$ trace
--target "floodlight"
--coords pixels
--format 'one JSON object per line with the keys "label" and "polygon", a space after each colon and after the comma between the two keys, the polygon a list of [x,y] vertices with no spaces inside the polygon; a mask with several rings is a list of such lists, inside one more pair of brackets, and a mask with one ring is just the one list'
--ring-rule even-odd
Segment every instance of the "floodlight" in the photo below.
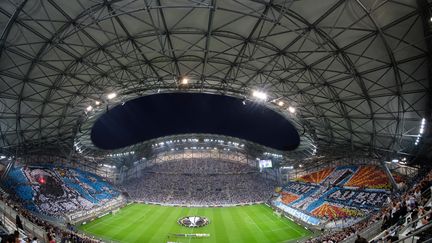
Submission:
{"label": "floodlight", "polygon": [[90,105],[91,106],[89,106],[85,109],[89,112],[94,108]]}
{"label": "floodlight", "polygon": [[101,104],[101,102],[99,101],[95,101],[95,103],[97,106]]}
{"label": "floodlight", "polygon": [[295,113],[296,109],[293,107],[291,106],[290,105],[288,109],[290,113]]}
{"label": "floodlight", "polygon": [[278,104],[278,105],[282,107],[284,104],[284,102],[283,101],[279,101]]}
{"label": "floodlight", "polygon": [[107,97],[108,99],[112,99],[116,97],[117,95],[117,94],[113,92],[107,95]]}
{"label": "floodlight", "polygon": [[253,90],[252,96],[260,100],[265,101],[267,100],[267,94],[261,91],[259,91],[255,90],[254,92]]}
{"label": "floodlight", "polygon": [[189,80],[187,78],[183,78],[181,81],[181,84],[185,85],[188,84]]}

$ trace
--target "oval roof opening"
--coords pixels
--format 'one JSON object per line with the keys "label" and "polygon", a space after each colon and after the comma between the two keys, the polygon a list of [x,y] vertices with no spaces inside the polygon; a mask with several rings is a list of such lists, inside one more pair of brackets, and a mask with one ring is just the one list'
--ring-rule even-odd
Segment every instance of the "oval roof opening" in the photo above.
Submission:
{"label": "oval roof opening", "polygon": [[91,136],[94,145],[102,149],[118,149],[156,138],[172,135],[194,133],[203,133],[231,136],[251,141],[275,149],[287,151],[298,147],[300,140],[297,130],[285,117],[263,105],[251,102],[244,104],[242,99],[227,96],[201,93],[165,93],[146,96],[135,99],[113,108],[101,115],[92,127]]}

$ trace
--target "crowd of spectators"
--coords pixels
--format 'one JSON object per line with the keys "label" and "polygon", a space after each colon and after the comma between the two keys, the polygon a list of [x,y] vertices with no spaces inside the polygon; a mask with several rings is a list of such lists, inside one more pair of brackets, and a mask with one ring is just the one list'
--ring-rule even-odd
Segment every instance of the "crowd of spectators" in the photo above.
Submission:
{"label": "crowd of spectators", "polygon": [[240,162],[236,162],[220,160],[210,159],[185,159],[180,162],[176,160],[155,164],[147,169],[148,172],[164,173],[185,174],[203,175],[214,174],[241,174],[253,172],[258,170],[254,167],[250,166]]}
{"label": "crowd of spectators", "polygon": [[38,241],[38,238],[36,237],[31,238],[21,234],[20,233],[18,230],[15,230],[12,234],[2,235],[1,236],[1,242],[4,243],[37,243],[42,241]]}
{"label": "crowd of spectators", "polygon": [[310,240],[308,240],[304,243],[332,243],[341,242],[349,237],[352,237],[356,235],[363,230],[369,226],[379,221],[380,219],[380,215],[372,215],[372,216],[358,223],[345,228],[343,230],[337,231],[332,231],[326,232],[320,235],[320,236]]}
{"label": "crowd of spectators", "polygon": [[[4,202],[7,205],[13,208],[21,217],[26,219],[38,226],[42,229],[46,231],[46,239],[38,239],[37,237],[29,235],[28,234],[26,238],[20,237],[18,231],[14,232],[13,237],[6,237],[2,239],[2,243],[14,243],[29,242],[33,243],[42,242],[46,242],[47,239],[49,243],[61,242],[80,243],[98,243],[102,241],[86,236],[79,233],[75,230],[73,226],[69,225],[63,228],[58,227],[46,221],[35,215],[30,211],[24,208],[22,204],[20,203],[20,199],[10,195],[6,197],[0,195],[0,200]],[[17,223],[17,229],[21,227]]]}
{"label": "crowd of spectators", "polygon": [[420,179],[418,178],[412,181],[410,186],[403,186],[399,188],[406,188],[406,191],[401,191],[393,196],[392,198],[388,197],[388,205],[378,212],[372,215],[368,218],[358,223],[337,232],[329,232],[321,235],[314,239],[306,241],[306,243],[317,243],[324,242],[329,243],[340,242],[349,237],[352,237],[371,225],[381,221],[382,223],[381,228],[384,232],[383,237],[377,241],[387,242],[391,242],[398,239],[398,231],[393,227],[396,225],[404,225],[409,221],[413,221],[427,214],[427,216],[422,218],[419,222],[422,226],[431,223],[431,210],[430,205],[424,205],[431,199],[432,175],[432,170]]}
{"label": "crowd of spectators", "polygon": [[234,162],[211,160],[207,161],[203,160],[180,160],[182,161],[168,162],[148,167],[143,171],[141,176],[127,181],[123,186],[133,200],[156,203],[190,205],[222,205],[261,202],[266,201],[272,196],[275,186],[275,182],[261,177],[257,169],[248,165]]}

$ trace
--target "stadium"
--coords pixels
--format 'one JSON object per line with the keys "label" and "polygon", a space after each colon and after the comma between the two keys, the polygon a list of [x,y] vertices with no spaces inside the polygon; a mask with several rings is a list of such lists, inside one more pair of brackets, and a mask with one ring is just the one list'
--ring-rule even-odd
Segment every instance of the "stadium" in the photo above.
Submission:
{"label": "stadium", "polygon": [[430,126],[432,108],[431,89],[432,71],[432,0],[68,0],[1,0],[0,8],[0,243],[101,243],[241,243],[432,242],[432,130]]}

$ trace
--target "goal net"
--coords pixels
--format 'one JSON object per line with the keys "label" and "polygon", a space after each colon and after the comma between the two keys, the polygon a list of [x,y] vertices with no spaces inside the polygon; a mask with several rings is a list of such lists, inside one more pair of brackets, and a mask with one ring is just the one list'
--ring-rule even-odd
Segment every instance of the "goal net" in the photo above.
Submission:
{"label": "goal net", "polygon": [[273,214],[277,216],[278,217],[282,217],[282,212],[277,210],[273,211]]}

